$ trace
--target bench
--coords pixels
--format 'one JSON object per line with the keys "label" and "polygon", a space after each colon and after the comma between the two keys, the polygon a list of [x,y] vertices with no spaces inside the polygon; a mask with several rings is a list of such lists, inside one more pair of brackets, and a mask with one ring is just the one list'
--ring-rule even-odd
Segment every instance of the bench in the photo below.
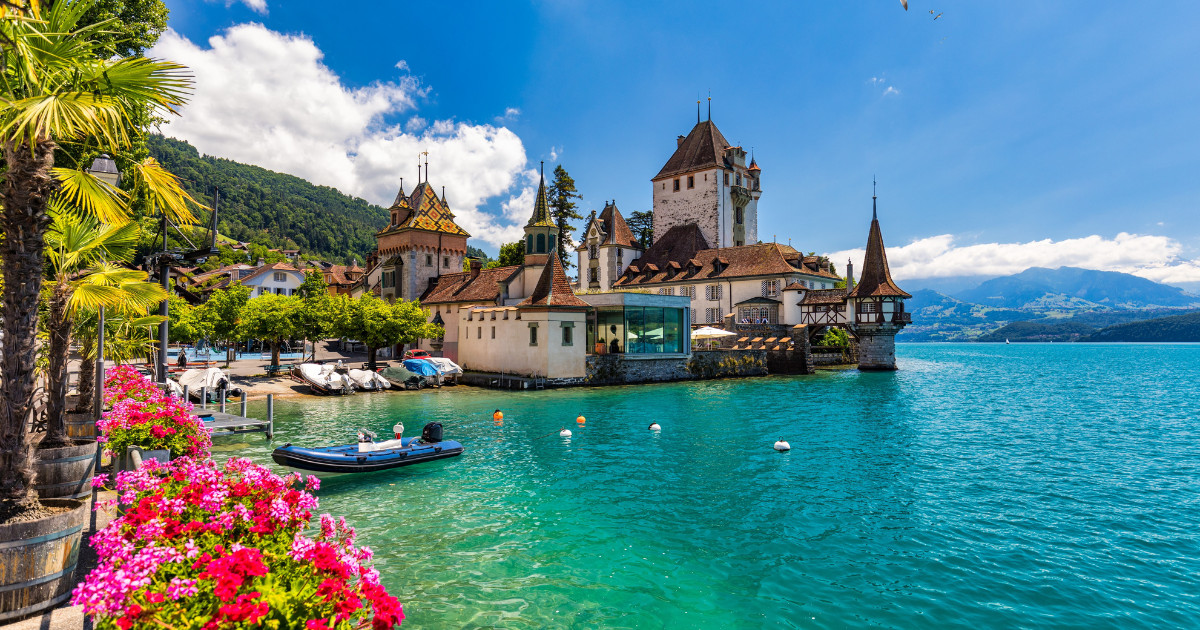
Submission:
{"label": "bench", "polygon": [[[390,362],[384,361],[376,361],[376,369],[382,369],[390,367]],[[361,370],[369,370],[369,362],[363,362]]]}
{"label": "bench", "polygon": [[268,376],[275,376],[282,372],[290,372],[293,367],[293,364],[281,364],[277,365],[268,365],[264,367]]}

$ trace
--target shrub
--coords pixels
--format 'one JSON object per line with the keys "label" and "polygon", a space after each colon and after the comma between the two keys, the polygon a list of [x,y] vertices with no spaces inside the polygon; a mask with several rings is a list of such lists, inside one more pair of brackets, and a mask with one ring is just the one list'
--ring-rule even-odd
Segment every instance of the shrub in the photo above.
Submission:
{"label": "shrub", "polygon": [[149,379],[130,366],[120,365],[108,369],[105,374],[104,391],[104,403],[106,408],[111,408],[118,401],[127,399],[146,400],[159,390]]}
{"label": "shrub", "polygon": [[[308,491],[318,489],[318,479],[310,476],[302,486],[299,473],[281,477],[244,459],[230,459],[221,470],[209,459],[181,458],[164,465],[150,460],[138,471],[118,474],[114,485],[125,511],[90,539],[100,556],[99,564],[73,592],[72,604],[81,605],[99,629],[166,628],[202,630],[255,626],[265,628],[319,630],[348,630],[369,624],[376,630],[395,627],[404,618],[401,603],[380,585],[378,572],[369,565],[371,550],[354,546],[354,529],[321,514],[319,532],[311,537],[304,535],[318,500]],[[98,486],[108,481],[97,477]]]}

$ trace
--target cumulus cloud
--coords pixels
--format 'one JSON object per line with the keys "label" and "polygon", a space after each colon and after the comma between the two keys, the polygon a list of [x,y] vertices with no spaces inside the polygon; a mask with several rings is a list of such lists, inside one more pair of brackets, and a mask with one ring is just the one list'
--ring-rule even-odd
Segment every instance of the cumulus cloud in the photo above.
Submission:
{"label": "cumulus cloud", "polygon": [[[349,87],[323,62],[323,52],[307,36],[282,34],[253,23],[234,26],[200,46],[168,29],[150,54],[184,64],[195,74],[195,92],[181,114],[162,128],[165,134],[189,141],[202,152],[289,173],[383,205],[390,204],[403,176],[410,191],[416,179],[417,154],[427,151],[434,186],[443,185],[457,221],[476,238],[496,247],[511,238],[514,226],[507,209],[502,217],[489,213],[482,207],[491,199],[510,195],[527,180],[525,147],[518,136],[503,126],[440,120],[430,122],[416,114],[417,105],[429,90],[408,74],[362,87]],[[396,67],[403,71],[408,65],[401,61]],[[389,122],[404,117],[405,123]]]}
{"label": "cumulus cloud", "polygon": [[511,122],[517,120],[520,114],[520,109],[513,107],[507,107],[502,115],[496,116],[494,120],[498,123]]}
{"label": "cumulus cloud", "polygon": [[233,5],[236,1],[240,1],[240,3],[245,5],[257,13],[264,15],[267,15],[267,4],[266,0],[225,0],[225,5],[227,8]]}
{"label": "cumulus cloud", "polygon": [[[961,276],[998,276],[1018,273],[1032,267],[1055,268],[1065,266],[1129,273],[1159,282],[1174,284],[1200,281],[1200,261],[1183,258],[1183,246],[1176,240],[1163,236],[1119,233],[1113,239],[1097,235],[1055,241],[1050,239],[1016,243],[999,243],[957,244],[954,236],[946,234],[922,238],[906,245],[887,247],[887,257],[892,274],[896,280]],[[827,254],[837,265],[848,259],[854,262],[856,270],[861,271],[864,252],[860,249],[835,252]]]}
{"label": "cumulus cloud", "polygon": [[888,86],[883,93],[884,96],[890,96],[888,95],[897,96],[900,94],[900,91],[893,86]]}

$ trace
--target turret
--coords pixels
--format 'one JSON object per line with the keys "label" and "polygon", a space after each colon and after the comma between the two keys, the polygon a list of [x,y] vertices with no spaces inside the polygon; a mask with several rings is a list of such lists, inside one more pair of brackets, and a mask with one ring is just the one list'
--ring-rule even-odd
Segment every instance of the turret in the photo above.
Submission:
{"label": "turret", "polygon": [[873,214],[864,259],[862,274],[857,285],[847,292],[847,299],[852,305],[850,325],[859,339],[859,370],[895,370],[895,336],[912,318],[905,310],[904,301],[912,296],[899,288],[891,278],[877,214],[876,198],[873,194]]}
{"label": "turret", "polygon": [[559,230],[550,215],[544,178],[544,162],[543,162],[540,182],[534,209],[531,218],[524,228],[525,236],[525,266],[537,266],[546,264],[549,253],[557,241]]}

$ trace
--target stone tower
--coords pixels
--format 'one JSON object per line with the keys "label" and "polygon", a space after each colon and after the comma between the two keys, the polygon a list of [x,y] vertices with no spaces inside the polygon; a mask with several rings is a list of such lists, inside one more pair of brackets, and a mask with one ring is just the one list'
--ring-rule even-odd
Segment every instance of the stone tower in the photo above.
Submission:
{"label": "stone tower", "polygon": [[875,371],[896,369],[895,354],[895,336],[906,324],[911,322],[911,315],[904,310],[904,300],[913,297],[897,286],[891,278],[876,210],[876,198],[873,194],[873,212],[860,281],[847,293],[849,325],[859,339],[858,347],[859,369]]}
{"label": "stone tower", "polygon": [[468,233],[455,223],[454,216],[445,200],[444,188],[441,199],[426,180],[418,184],[411,195],[406,195],[402,185],[393,204],[389,209],[390,224],[376,234],[378,253],[381,267],[380,296],[389,301],[418,299],[433,280],[444,274],[461,272],[466,254]]}
{"label": "stone tower", "polygon": [[540,266],[546,264],[549,252],[554,249],[552,245],[556,243],[560,230],[553,220],[549,212],[544,177],[544,164],[543,162],[541,178],[533,212],[524,229],[526,246],[525,251],[525,266]]}
{"label": "stone tower", "polygon": [[655,241],[676,225],[696,224],[712,248],[757,244],[757,201],[761,195],[760,180],[761,170],[753,159],[746,165],[747,153],[740,147],[731,146],[711,120],[700,121],[698,115],[698,122],[688,135],[678,137],[676,150],[657,175],[652,179]]}

